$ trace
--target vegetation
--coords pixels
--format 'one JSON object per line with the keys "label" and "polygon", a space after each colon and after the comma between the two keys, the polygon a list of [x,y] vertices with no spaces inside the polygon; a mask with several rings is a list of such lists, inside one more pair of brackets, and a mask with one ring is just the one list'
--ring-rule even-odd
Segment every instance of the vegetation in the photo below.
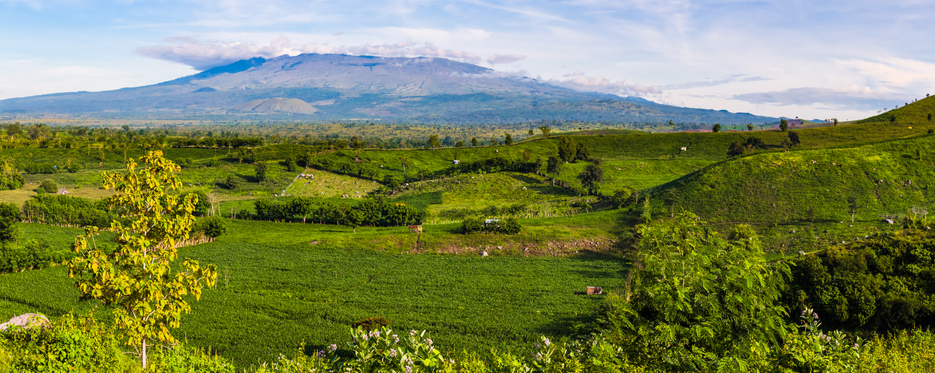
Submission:
{"label": "vegetation", "polygon": [[154,340],[170,344],[176,341],[168,330],[179,326],[181,313],[191,309],[184,297],[189,294],[200,300],[202,286],[213,285],[217,276],[215,265],[202,268],[197,261],[187,259],[183,264],[184,270],[172,275],[171,264],[177,255],[176,240],[187,238],[193,224],[194,197],[180,199],[167,193],[170,189],[179,189],[181,182],[173,175],[180,167],[163,158],[161,152],[154,151],[141,158],[142,168],[132,161],[127,166],[127,174],[103,173],[104,185],[107,189],[115,188],[118,194],[109,201],[112,206],[120,209],[123,216],[130,219],[130,225],[126,226],[118,220],[112,221],[110,228],[117,233],[115,237],[116,248],[108,252],[101,251],[93,241],[98,227],[88,227],[85,236],[77,237],[72,247],[77,256],[69,262],[69,277],[76,278],[75,286],[85,298],[96,299],[113,308],[115,324],[126,336],[128,345],[141,348],[142,368],[147,368],[147,340]]}

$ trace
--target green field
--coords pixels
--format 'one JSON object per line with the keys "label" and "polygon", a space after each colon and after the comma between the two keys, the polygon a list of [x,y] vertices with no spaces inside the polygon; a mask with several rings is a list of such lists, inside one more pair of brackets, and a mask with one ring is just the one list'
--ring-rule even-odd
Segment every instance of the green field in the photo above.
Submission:
{"label": "green field", "polygon": [[[193,313],[186,316],[176,336],[194,346],[207,347],[245,367],[273,360],[282,352],[294,350],[304,341],[311,349],[348,339],[351,322],[373,316],[387,317],[398,330],[430,330],[440,347],[448,351],[485,351],[495,340],[500,348],[527,352],[540,334],[558,337],[572,334],[572,326],[589,322],[602,298],[574,295],[586,286],[617,287],[628,265],[616,256],[595,254],[566,257],[499,255],[416,255],[405,253],[388,253],[375,246],[347,248],[342,243],[331,243],[327,237],[348,231],[333,232],[328,226],[232,221],[229,234],[212,243],[181,249],[181,255],[219,266],[218,287],[207,291],[201,301],[193,303]],[[79,302],[63,267],[0,275],[0,314],[7,315],[38,311],[51,316],[88,309],[92,304]],[[26,237],[47,237],[55,246],[66,245],[80,230],[23,224]],[[312,239],[322,240],[320,244],[310,245]]]}

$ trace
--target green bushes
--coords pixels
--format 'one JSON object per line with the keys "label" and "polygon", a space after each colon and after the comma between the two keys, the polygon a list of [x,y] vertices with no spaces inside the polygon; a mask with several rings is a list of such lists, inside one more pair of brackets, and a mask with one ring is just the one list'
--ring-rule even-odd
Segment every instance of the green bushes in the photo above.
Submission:
{"label": "green bushes", "polygon": [[839,328],[885,331],[897,328],[931,327],[935,321],[935,265],[935,239],[923,229],[915,232],[910,231],[899,234],[890,232],[877,234],[849,247],[835,246],[814,254],[799,257],[794,261],[793,272],[795,281],[791,284],[786,296],[789,306],[812,306],[823,316],[826,324]]}
{"label": "green bushes", "polygon": [[50,245],[46,242],[38,240],[29,240],[20,244],[6,243],[0,246],[0,273],[18,272],[27,269],[41,269],[47,267],[51,264],[61,262],[73,256],[70,251],[53,251]]}
{"label": "green bushes", "polygon": [[39,188],[40,191],[44,191],[45,193],[54,194],[58,192],[58,186],[53,180],[49,179],[45,179],[40,183]]}
{"label": "green bushes", "polygon": [[22,210],[23,220],[31,222],[63,226],[90,226],[105,227],[109,226],[112,217],[105,201],[93,202],[87,199],[65,195],[44,195],[40,194],[25,202]]}
{"label": "green bushes", "polygon": [[[38,328],[9,332],[0,332],[0,371],[8,372],[95,372],[105,368],[113,372],[128,371],[135,364],[129,356],[123,353],[117,334],[108,327],[97,323],[93,317],[78,319],[68,314],[57,321],[53,321],[52,327],[44,330]],[[9,358],[3,359],[4,354]]]}
{"label": "green bushes", "polygon": [[20,188],[24,183],[24,177],[19,173],[17,169],[7,162],[5,160],[0,166],[0,190],[12,190]]}
{"label": "green bushes", "polygon": [[309,217],[321,223],[338,224],[348,224],[348,218],[353,213],[358,214],[359,221],[355,221],[360,225],[373,226],[398,226],[421,223],[425,217],[425,212],[406,205],[391,203],[381,198],[369,199],[360,202],[355,206],[343,204],[336,204],[309,198],[300,197],[287,202],[273,199],[259,199],[254,202],[256,217],[261,220],[272,220],[277,221],[301,217],[303,222]]}

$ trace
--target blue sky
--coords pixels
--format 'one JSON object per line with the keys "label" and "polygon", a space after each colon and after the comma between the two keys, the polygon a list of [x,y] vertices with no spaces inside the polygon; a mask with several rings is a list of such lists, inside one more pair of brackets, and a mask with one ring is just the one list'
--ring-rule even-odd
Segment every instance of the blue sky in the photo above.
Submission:
{"label": "blue sky", "polygon": [[522,74],[572,88],[640,97],[667,104],[788,117],[858,119],[935,92],[935,45],[926,38],[935,18],[935,2],[918,0],[861,1],[746,1],[636,0],[498,1],[476,0],[454,1],[412,0],[388,1],[286,1],[274,0],[166,1],[0,0],[0,99],[78,90],[98,91],[158,83],[243,58],[312,52],[405,56],[436,56],[474,63],[505,72]]}

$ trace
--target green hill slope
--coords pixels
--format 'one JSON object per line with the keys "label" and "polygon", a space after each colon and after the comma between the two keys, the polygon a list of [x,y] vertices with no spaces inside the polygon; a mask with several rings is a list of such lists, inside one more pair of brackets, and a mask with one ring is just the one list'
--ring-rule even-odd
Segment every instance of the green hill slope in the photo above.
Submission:
{"label": "green hill slope", "polygon": [[935,147],[935,135],[923,135],[914,138],[881,142],[857,147],[807,150],[760,154],[721,162],[668,183],[645,190],[657,208],[681,206],[712,222],[743,222],[781,224],[808,221],[851,221],[851,205],[855,206],[855,217],[859,222],[879,221],[885,217],[906,213],[913,209],[929,209],[935,196],[935,155],[929,150]]}
{"label": "green hill slope", "polygon": [[908,103],[904,106],[900,108],[891,110],[881,114],[858,121],[856,123],[863,123],[886,122],[904,124],[931,124],[935,123],[935,100],[935,96],[931,96],[912,103]]}

